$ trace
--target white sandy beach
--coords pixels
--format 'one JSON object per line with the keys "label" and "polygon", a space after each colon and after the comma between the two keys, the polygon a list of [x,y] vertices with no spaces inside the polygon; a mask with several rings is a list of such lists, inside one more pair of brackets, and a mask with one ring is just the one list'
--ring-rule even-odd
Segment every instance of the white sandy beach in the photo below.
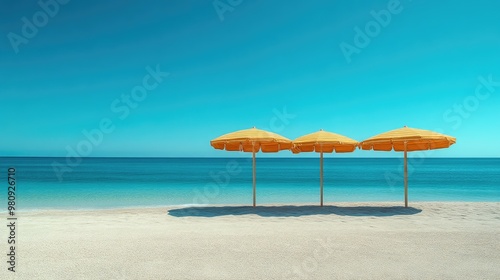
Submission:
{"label": "white sandy beach", "polygon": [[[391,279],[500,279],[500,203],[409,203],[412,208],[404,209],[397,202],[386,203],[343,203],[321,208],[317,206],[263,206],[259,207],[215,206],[188,212],[178,207],[160,208],[83,211],[44,211],[19,213],[17,232],[17,273],[8,272],[6,262],[2,261],[1,279]],[[6,261],[7,243],[4,238],[2,253]]]}

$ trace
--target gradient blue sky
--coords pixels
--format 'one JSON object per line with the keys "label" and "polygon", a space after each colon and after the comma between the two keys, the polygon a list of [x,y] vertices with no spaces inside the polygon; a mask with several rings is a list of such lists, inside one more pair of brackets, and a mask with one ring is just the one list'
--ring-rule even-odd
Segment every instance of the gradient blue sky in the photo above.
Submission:
{"label": "gradient blue sky", "polygon": [[[225,133],[254,126],[274,131],[292,139],[320,128],[361,140],[382,132],[404,126],[435,130],[457,137],[457,144],[448,149],[433,152],[432,156],[442,157],[500,156],[500,50],[500,1],[447,1],[401,0],[399,14],[393,14],[389,23],[348,61],[339,46],[343,42],[354,46],[355,27],[362,29],[375,18],[370,12],[385,9],[391,1],[243,1],[220,19],[212,1],[178,0],[162,1],[72,1],[59,7],[59,11],[24,44],[19,44],[17,54],[10,41],[11,32],[22,36],[23,17],[30,19],[42,8],[34,1],[5,0],[0,5],[1,50],[0,85],[0,156],[66,156],[68,147],[74,149],[86,138],[81,131],[97,129],[104,118],[111,120],[115,130],[104,135],[101,143],[93,146],[89,156],[243,156],[212,149],[208,141]],[[171,74],[125,117],[111,109],[112,104],[141,84],[149,66],[154,67]],[[344,156],[402,156],[389,153],[358,151]],[[496,86],[483,87],[478,77],[495,80]],[[276,113],[284,109],[294,117],[281,121]],[[270,156],[292,156],[288,151]],[[474,97],[479,86],[482,100]]]}

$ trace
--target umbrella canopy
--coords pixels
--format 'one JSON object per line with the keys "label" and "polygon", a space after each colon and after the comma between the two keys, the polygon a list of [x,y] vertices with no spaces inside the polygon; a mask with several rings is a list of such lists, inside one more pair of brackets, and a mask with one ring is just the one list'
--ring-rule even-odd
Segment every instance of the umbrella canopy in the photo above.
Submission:
{"label": "umbrella canopy", "polygon": [[211,146],[217,149],[229,151],[235,151],[252,152],[253,164],[253,206],[256,207],[256,168],[255,153],[261,151],[265,153],[276,152],[283,150],[289,150],[292,148],[292,144],[291,140],[278,134],[263,130],[252,127],[254,128],[234,132],[223,135],[215,139],[210,142]]}
{"label": "umbrella canopy", "polygon": [[372,137],[360,143],[360,148],[364,150],[387,151],[404,151],[404,171],[405,175],[404,179],[405,189],[405,207],[408,207],[408,186],[407,163],[407,152],[447,148],[456,143],[456,138],[450,136],[427,130],[406,127],[386,132]]}
{"label": "umbrella canopy", "polygon": [[291,150],[295,153],[306,152],[312,152],[314,151],[320,153],[320,205],[323,206],[323,152],[330,153],[334,152],[340,153],[353,152],[358,145],[357,141],[342,135],[321,130],[319,131],[299,137],[293,141],[294,146]]}

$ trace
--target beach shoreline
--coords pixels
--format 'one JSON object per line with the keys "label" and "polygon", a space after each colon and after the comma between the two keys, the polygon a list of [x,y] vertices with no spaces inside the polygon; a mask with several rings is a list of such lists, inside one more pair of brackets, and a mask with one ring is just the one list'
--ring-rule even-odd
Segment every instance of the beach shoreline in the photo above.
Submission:
{"label": "beach shoreline", "polygon": [[500,241],[500,202],[410,202],[410,208],[404,208],[400,202],[334,203],[321,207],[311,204],[284,205],[268,204],[254,208],[247,205],[212,205],[200,207],[159,207],[89,210],[44,210],[19,213],[18,229],[17,271],[14,276],[4,268],[0,274],[2,279],[238,279],[315,279],[319,278],[362,279],[394,278],[415,279],[428,278],[451,279],[494,279],[500,275]]}
{"label": "beach shoreline", "polygon": [[[21,208],[16,210],[16,213],[30,214],[43,213],[55,214],[59,212],[82,212],[131,211],[154,210],[163,209],[167,211],[173,209],[195,208],[238,207],[246,208],[247,207],[252,208],[252,204],[230,203],[226,203],[224,204],[218,203],[216,204],[180,204],[158,205],[134,205],[111,207],[102,208],[104,207],[74,208],[63,208],[59,207],[53,208],[48,207],[40,208]],[[369,201],[362,200],[360,201],[341,201],[325,202],[324,207],[404,207],[404,202],[399,201],[381,201],[377,200]],[[439,204],[447,204],[451,205],[458,204],[496,204],[500,205],[500,201],[493,200],[489,201],[469,201],[465,200],[461,201],[456,201],[452,200],[446,201],[431,200],[427,201],[410,201],[408,208],[415,208],[414,205]],[[257,203],[256,208],[269,207],[303,207],[307,206],[312,208],[316,207],[320,208],[319,202],[299,202],[283,203],[280,202],[276,203]],[[4,209],[0,209],[0,215],[5,215],[9,212]]]}

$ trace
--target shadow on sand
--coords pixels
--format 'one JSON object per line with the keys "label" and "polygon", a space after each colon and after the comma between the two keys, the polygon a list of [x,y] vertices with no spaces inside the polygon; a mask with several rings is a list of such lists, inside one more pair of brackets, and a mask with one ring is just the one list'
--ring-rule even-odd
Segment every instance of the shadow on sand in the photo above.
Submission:
{"label": "shadow on sand", "polygon": [[255,214],[264,217],[295,217],[315,215],[328,215],[351,216],[369,216],[380,217],[404,215],[413,215],[421,212],[422,210],[411,207],[406,208],[401,206],[325,206],[321,207],[317,206],[259,206],[255,207],[247,206],[222,206],[218,207],[189,207],[169,210],[168,214],[175,217],[214,217],[232,215],[237,216]]}

